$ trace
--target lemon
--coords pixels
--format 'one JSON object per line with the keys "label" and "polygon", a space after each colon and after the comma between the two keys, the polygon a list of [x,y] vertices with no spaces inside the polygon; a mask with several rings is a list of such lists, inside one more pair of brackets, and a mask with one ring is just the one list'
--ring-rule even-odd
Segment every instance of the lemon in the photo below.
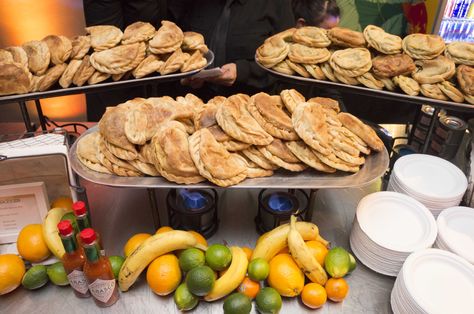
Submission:
{"label": "lemon", "polygon": [[195,295],[200,296],[204,296],[209,293],[212,289],[214,285],[216,277],[214,271],[210,267],[206,266],[199,266],[194,268],[187,273],[185,282],[190,292]]}
{"label": "lemon", "polygon": [[263,314],[275,314],[279,312],[282,306],[282,301],[281,297],[278,292],[274,289],[270,287],[266,287],[261,289],[259,293],[257,294],[256,299],[256,305],[259,312]]}
{"label": "lemon", "polygon": [[194,268],[199,266],[203,266],[205,263],[205,257],[204,253],[200,250],[195,248],[190,248],[185,250],[180,254],[179,259],[179,264],[181,268],[184,272],[187,272]]}
{"label": "lemon", "polygon": [[205,258],[206,262],[212,269],[216,271],[220,271],[226,269],[230,264],[232,260],[232,254],[229,248],[223,245],[219,244],[214,244],[209,246],[205,254]]}
{"label": "lemon", "polygon": [[253,260],[249,263],[248,270],[248,275],[252,280],[256,281],[260,281],[265,280],[268,276],[270,271],[270,267],[268,262],[264,259],[262,258],[258,258]]}
{"label": "lemon", "polygon": [[47,269],[46,266],[42,265],[35,265],[28,270],[23,277],[22,282],[22,286],[25,288],[30,290],[37,289],[45,285],[48,281]]}
{"label": "lemon", "polygon": [[41,224],[29,224],[24,227],[20,232],[17,239],[17,249],[20,255],[26,260],[37,263],[42,261],[49,257],[51,253],[50,252],[47,245],[43,235],[43,229]]}
{"label": "lemon", "polygon": [[177,307],[180,311],[187,311],[191,310],[195,307],[196,307],[199,302],[199,299],[190,292],[186,284],[182,283],[183,284],[179,285],[175,292],[174,296],[174,300]]}
{"label": "lemon", "polygon": [[325,268],[327,272],[331,277],[336,278],[341,278],[345,276],[349,272],[351,265],[350,256],[348,252],[344,248],[340,247],[335,247],[330,250],[326,256],[325,261]]}
{"label": "lemon", "polygon": [[71,197],[67,196],[61,196],[57,198],[53,200],[53,201],[51,204],[51,208],[64,208],[68,210],[68,211],[72,211],[72,209],[73,201]]}
{"label": "lemon", "polygon": [[61,286],[69,285],[69,282],[64,268],[62,263],[61,262],[57,262],[53,264],[52,264],[47,267],[47,274],[51,282],[56,285]]}
{"label": "lemon", "polygon": [[247,314],[251,312],[252,306],[251,299],[242,293],[238,292],[239,293],[234,293],[227,297],[224,302],[223,306],[224,312],[224,314]]}
{"label": "lemon", "polygon": [[127,257],[147,239],[152,236],[150,234],[146,233],[140,233],[133,235],[126,243],[124,247],[124,256]]}
{"label": "lemon", "polygon": [[112,269],[115,279],[118,279],[118,276],[122,265],[125,259],[121,256],[109,256],[109,259]]}
{"label": "lemon", "polygon": [[23,260],[19,256],[12,254],[2,254],[0,257],[0,295],[4,295],[16,289],[21,283],[22,278],[25,273],[25,266]]}

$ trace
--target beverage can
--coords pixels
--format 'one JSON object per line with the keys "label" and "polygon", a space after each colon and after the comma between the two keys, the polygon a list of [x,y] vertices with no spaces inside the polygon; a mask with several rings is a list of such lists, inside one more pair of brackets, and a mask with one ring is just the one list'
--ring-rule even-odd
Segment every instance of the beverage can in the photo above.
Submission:
{"label": "beverage can", "polygon": [[459,16],[457,17],[462,18],[468,17],[467,16],[467,12],[468,14],[469,7],[472,1],[473,0],[464,0],[462,3],[460,10]]}
{"label": "beverage can", "polygon": [[462,5],[465,0],[457,0],[453,2],[455,3],[454,4],[452,12],[450,18],[459,18],[460,13]]}

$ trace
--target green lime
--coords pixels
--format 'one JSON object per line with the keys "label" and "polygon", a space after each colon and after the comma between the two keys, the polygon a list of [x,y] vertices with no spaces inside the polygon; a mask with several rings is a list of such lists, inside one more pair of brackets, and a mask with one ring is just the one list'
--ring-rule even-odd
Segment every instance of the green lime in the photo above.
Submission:
{"label": "green lime", "polygon": [[179,264],[182,271],[187,272],[194,268],[199,266],[203,266],[205,263],[205,257],[204,253],[200,250],[196,248],[190,248],[185,250],[180,254],[179,259]]}
{"label": "green lime", "polygon": [[212,289],[214,285],[215,281],[215,273],[210,267],[206,266],[199,266],[192,269],[187,273],[185,281],[188,288],[191,293],[198,296],[203,296],[209,293]]}
{"label": "green lime", "polygon": [[22,282],[22,286],[25,288],[30,290],[37,289],[43,286],[47,283],[49,279],[48,278],[47,270],[46,266],[42,265],[35,265],[28,270],[23,277]]}
{"label": "green lime", "polygon": [[266,279],[270,271],[270,267],[268,262],[265,259],[261,258],[256,258],[249,263],[248,270],[248,275],[252,280],[257,281],[262,281]]}
{"label": "green lime", "polygon": [[180,311],[188,311],[192,309],[197,305],[199,301],[197,297],[192,294],[185,283],[181,283],[175,291],[174,296],[174,300],[177,307]]}
{"label": "green lime", "polygon": [[206,262],[213,270],[220,271],[226,269],[230,264],[232,260],[232,254],[229,248],[223,245],[219,244],[214,244],[209,246],[205,254],[205,258]]}
{"label": "green lime", "polygon": [[325,268],[327,272],[331,277],[336,278],[341,278],[345,276],[349,272],[351,265],[350,256],[348,252],[344,248],[340,247],[333,247],[328,253],[325,258]]}
{"label": "green lime", "polygon": [[76,218],[73,212],[68,212],[62,216],[61,221],[65,220],[69,220],[70,221],[72,226],[74,230],[74,233],[75,235],[79,233],[80,232],[79,228],[77,224]]}
{"label": "green lime", "polygon": [[227,297],[224,302],[223,306],[224,312],[224,314],[249,314],[252,308],[252,304],[250,298],[240,292],[237,293],[234,293]]}
{"label": "green lime", "polygon": [[56,285],[62,286],[69,285],[69,282],[64,268],[62,263],[61,262],[57,262],[53,264],[52,264],[47,267],[47,274],[51,282]]}
{"label": "green lime", "polygon": [[109,259],[112,269],[115,279],[118,279],[118,276],[123,263],[124,263],[125,260],[124,257],[120,256],[109,256]]}
{"label": "green lime", "polygon": [[281,297],[278,292],[274,289],[270,287],[266,287],[261,289],[259,293],[257,294],[256,299],[256,305],[259,312],[263,314],[275,314],[279,312],[282,306],[282,301]]}
{"label": "green lime", "polygon": [[349,272],[353,272],[351,271],[355,270],[356,266],[357,266],[356,261],[353,255],[349,253],[350,263]]}

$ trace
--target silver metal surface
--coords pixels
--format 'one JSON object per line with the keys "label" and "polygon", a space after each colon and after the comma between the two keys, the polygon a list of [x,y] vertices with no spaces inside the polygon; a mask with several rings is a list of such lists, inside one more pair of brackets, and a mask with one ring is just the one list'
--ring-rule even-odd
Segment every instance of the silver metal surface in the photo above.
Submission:
{"label": "silver metal surface", "polygon": [[[191,76],[201,71],[202,69],[198,69],[184,73],[176,73],[160,76],[162,75],[149,76],[135,80],[135,78],[113,82],[106,82],[78,87],[71,87],[63,89],[62,88],[44,91],[45,92],[37,92],[14,95],[9,95],[0,97],[0,105],[8,103],[23,102],[28,100],[39,99],[68,95],[96,92],[104,90],[108,91],[117,88],[122,88],[140,85],[152,84],[156,84],[161,82],[174,81]],[[205,55],[207,63],[203,70],[213,63],[214,57],[213,52],[209,50]]]}
{"label": "silver metal surface", "polygon": [[[356,187],[368,184],[381,177],[387,169],[389,162],[388,153],[385,148],[382,152],[374,153],[366,157],[366,161],[360,171],[354,174],[345,173],[339,171],[333,174],[328,174],[317,172],[313,170],[308,170],[298,173],[294,173],[282,170],[275,171],[274,175],[270,177],[250,179],[243,180],[240,184],[228,187],[232,189],[241,188],[295,188],[308,189],[335,188]],[[72,168],[79,176],[91,182],[108,186],[120,187],[147,188],[175,188],[184,186],[168,181],[161,177],[123,177],[95,172],[87,168],[78,160],[76,152],[77,142],[88,133],[97,131],[97,125],[84,133],[73,145],[69,151],[69,157]],[[187,187],[198,188],[217,187],[209,182],[204,182],[199,184],[187,185]]]}

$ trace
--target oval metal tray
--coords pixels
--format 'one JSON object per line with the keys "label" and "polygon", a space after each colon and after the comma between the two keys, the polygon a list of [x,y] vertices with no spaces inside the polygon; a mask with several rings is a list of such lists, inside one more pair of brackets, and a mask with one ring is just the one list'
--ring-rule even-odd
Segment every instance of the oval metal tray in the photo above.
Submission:
{"label": "oval metal tray", "polygon": [[[333,174],[327,174],[308,169],[298,173],[282,170],[275,171],[274,175],[270,177],[247,179],[237,185],[228,187],[229,189],[244,188],[248,189],[259,188],[290,188],[311,189],[336,188],[359,187],[370,183],[382,176],[388,168],[389,162],[388,152],[385,149],[381,152],[372,154],[366,157],[366,161],[360,171],[354,174],[339,171]],[[198,184],[190,185],[182,185],[171,182],[161,177],[123,177],[95,172],[87,168],[78,160],[76,152],[76,147],[79,140],[86,134],[97,131],[97,125],[84,133],[72,146],[69,151],[69,158],[72,168],[79,176],[88,181],[105,186],[135,188],[176,188],[180,187],[199,188],[216,188],[215,185],[207,181]]]}

